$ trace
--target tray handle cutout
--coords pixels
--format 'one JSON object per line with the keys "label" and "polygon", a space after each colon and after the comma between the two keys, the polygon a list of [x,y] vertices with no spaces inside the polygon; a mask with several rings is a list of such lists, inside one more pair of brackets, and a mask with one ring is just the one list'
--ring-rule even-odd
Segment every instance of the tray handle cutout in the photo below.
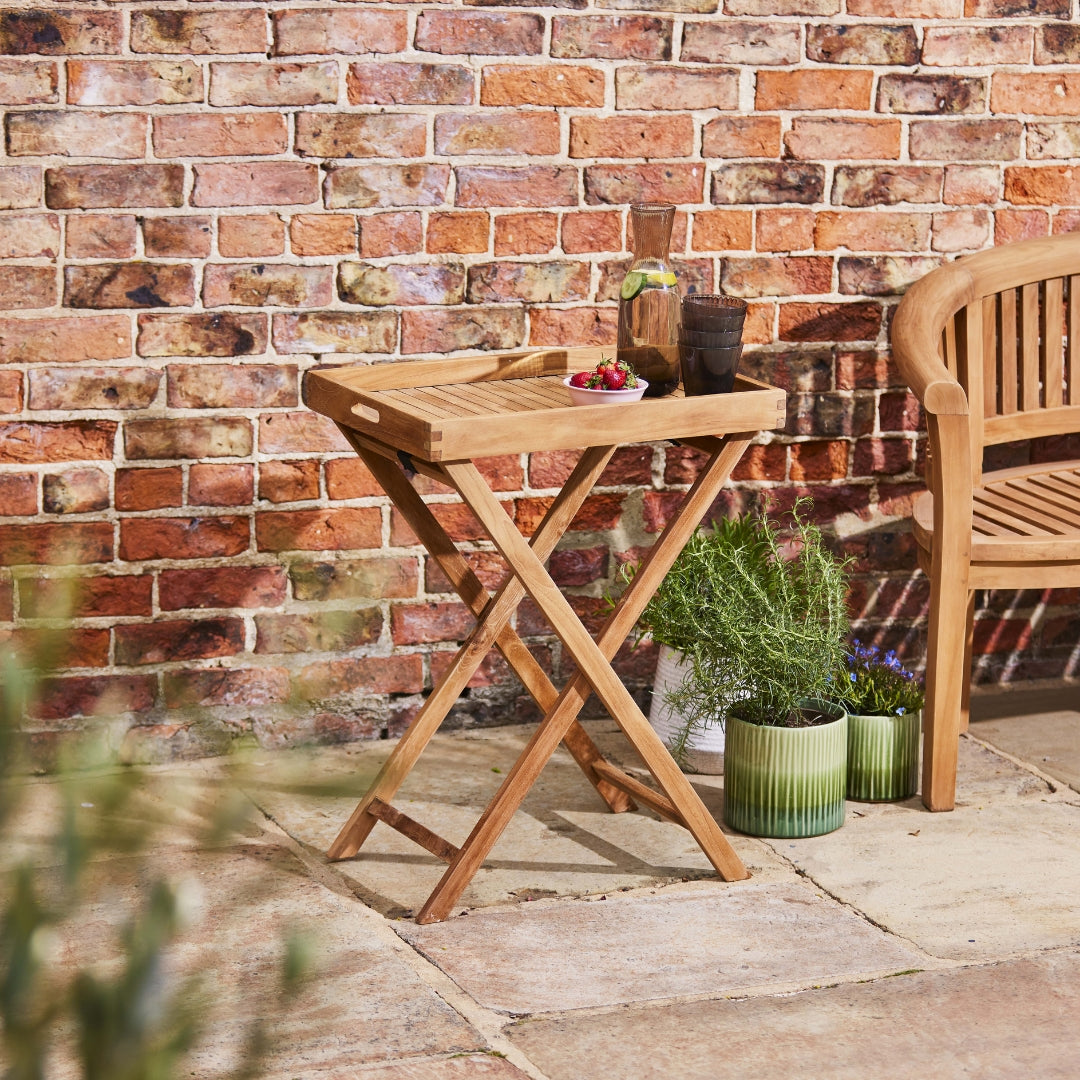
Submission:
{"label": "tray handle cutout", "polygon": [[363,402],[360,402],[352,407],[351,411],[353,415],[360,419],[371,423],[378,424],[380,420],[380,415],[377,409]]}

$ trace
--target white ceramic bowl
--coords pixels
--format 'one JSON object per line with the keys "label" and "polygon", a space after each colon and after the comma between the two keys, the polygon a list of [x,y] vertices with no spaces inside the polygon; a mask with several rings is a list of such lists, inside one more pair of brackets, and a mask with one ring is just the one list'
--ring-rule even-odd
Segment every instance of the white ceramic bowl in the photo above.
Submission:
{"label": "white ceramic bowl", "polygon": [[614,404],[637,401],[641,399],[648,383],[640,377],[637,378],[637,386],[631,389],[610,390],[602,389],[593,389],[571,386],[570,379],[574,376],[568,376],[562,380],[570,393],[571,404],[575,406],[607,404]]}

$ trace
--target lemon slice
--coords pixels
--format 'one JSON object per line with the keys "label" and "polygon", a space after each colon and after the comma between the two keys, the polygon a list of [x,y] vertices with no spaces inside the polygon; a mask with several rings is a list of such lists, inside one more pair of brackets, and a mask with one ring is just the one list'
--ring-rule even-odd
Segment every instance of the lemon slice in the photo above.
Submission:
{"label": "lemon slice", "polygon": [[631,300],[641,291],[645,284],[646,280],[646,275],[639,271],[629,271],[626,275],[621,286],[620,293],[621,298],[625,300]]}
{"label": "lemon slice", "polygon": [[672,271],[654,272],[648,273],[648,282],[658,284],[665,286],[675,286],[677,282],[676,274]]}

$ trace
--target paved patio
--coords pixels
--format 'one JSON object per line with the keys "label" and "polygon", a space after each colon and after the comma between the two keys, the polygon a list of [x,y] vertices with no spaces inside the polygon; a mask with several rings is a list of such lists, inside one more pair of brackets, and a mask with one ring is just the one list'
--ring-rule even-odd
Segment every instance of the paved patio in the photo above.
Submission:
{"label": "paved patio", "polygon": [[[243,761],[235,778],[260,812],[239,841],[214,846],[192,831],[221,793],[219,761],[150,769],[142,798],[146,815],[168,822],[151,859],[154,867],[200,886],[203,916],[172,960],[176,971],[202,971],[216,991],[209,1037],[194,1058],[192,1076],[215,1077],[230,1065],[250,1018],[272,1015],[280,930],[302,923],[315,934],[317,974],[298,1001],[273,1020],[277,1041],[267,1076],[280,1080],[514,1080],[620,1080],[819,1077],[864,1079],[1077,1077],[1080,1049],[1080,690],[1059,689],[1039,694],[990,694],[976,702],[980,719],[961,743],[959,802],[954,813],[929,815],[918,804],[850,804],[843,830],[800,842],[731,837],[753,878],[731,885],[716,880],[688,834],[648,813],[608,815],[567,754],[557,754],[450,920],[421,928],[409,919],[440,875],[443,865],[380,825],[357,859],[329,866],[321,855],[390,748],[386,742],[286,753],[255,753]],[[453,841],[460,842],[525,741],[526,728],[503,728],[438,736],[396,803]],[[121,912],[103,901],[64,943],[63,962],[104,961]],[[34,781],[19,849],[48,864],[44,840],[53,803],[50,780]],[[147,868],[117,856],[97,864],[101,880],[120,897],[137,890]],[[613,761],[633,769],[615,725],[593,721],[589,731]],[[721,779],[694,777],[704,801],[719,814]]]}

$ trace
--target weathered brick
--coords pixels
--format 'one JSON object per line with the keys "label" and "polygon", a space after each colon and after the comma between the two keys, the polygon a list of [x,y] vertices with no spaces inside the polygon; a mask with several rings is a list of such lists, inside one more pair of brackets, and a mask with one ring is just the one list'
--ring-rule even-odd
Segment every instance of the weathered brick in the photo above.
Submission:
{"label": "weathered brick", "polygon": [[425,604],[395,604],[391,610],[391,634],[394,645],[409,645],[442,641],[460,641],[472,630],[474,619],[462,603],[429,603]]}
{"label": "weathered brick", "polygon": [[1050,235],[1051,231],[1049,213],[1041,210],[1009,210],[999,209],[994,214],[993,243],[997,245]]}
{"label": "weathered brick", "polygon": [[160,158],[191,157],[253,156],[284,153],[288,144],[288,132],[285,115],[273,112],[258,113],[194,114],[178,113],[154,116],[152,137],[155,154]]}
{"label": "weathered brick", "polygon": [[791,444],[789,474],[791,481],[799,482],[841,480],[847,477],[849,450],[848,443],[841,441],[811,441]]}
{"label": "weathered brick", "polygon": [[[38,524],[10,524],[0,526],[0,565],[6,566],[39,564],[65,565],[107,562],[113,559],[113,526],[110,522],[81,521],[73,522]],[[108,648],[106,631],[105,653]]]}
{"label": "weathered brick", "polygon": [[418,568],[415,558],[369,558],[371,559],[309,562],[298,561],[292,564],[289,571],[295,598],[304,601],[324,601],[415,597],[418,586]]}
{"label": "weathered brick", "polygon": [[991,212],[983,207],[934,213],[932,223],[932,247],[934,251],[951,252],[971,251],[980,249],[988,243],[991,237]]}
{"label": "weathered brick", "polygon": [[325,190],[325,204],[328,209],[439,205],[445,201],[451,169],[446,165],[416,163],[407,165],[375,165],[332,168],[327,171]]}
{"label": "weathered brick", "polygon": [[855,24],[831,24],[825,25],[812,25],[807,28],[806,55],[809,60],[831,64],[856,64],[910,66],[919,63],[920,53],[915,27],[909,25]]}
{"label": "weathered brick", "polygon": [[409,104],[458,105],[473,103],[475,96],[475,76],[472,70],[463,65],[364,61],[349,66],[346,79],[349,104]]}
{"label": "weathered brick", "polygon": [[281,454],[339,452],[348,449],[349,445],[331,420],[310,410],[304,410],[299,412],[262,414],[259,419],[259,451],[264,454]]}
{"label": "weathered brick", "polygon": [[702,22],[689,21],[684,24],[680,58],[684,61],[753,66],[788,65],[798,63],[801,57],[801,29],[798,23],[759,23],[727,20]]}
{"label": "weathered brick", "polygon": [[395,158],[422,157],[426,147],[426,120],[422,115],[401,113],[384,114],[302,113],[296,116],[296,149],[299,154],[330,158],[390,157]]}
{"label": "weathered brick", "polygon": [[1008,166],[1005,170],[1005,181],[1004,196],[1007,202],[1024,205],[1037,204],[1076,204],[1080,190],[1080,170],[1070,166]]}
{"label": "weathered brick", "polygon": [[1032,54],[1032,26],[999,26],[966,26],[926,27],[923,38],[922,63],[927,66],[948,67],[977,67],[1027,63]]}
{"label": "weathered brick", "polygon": [[0,259],[21,258],[54,258],[60,253],[60,233],[58,216],[52,214],[0,216]]}
{"label": "weathered brick", "polygon": [[905,439],[897,438],[887,439],[872,438],[858,440],[854,447],[853,473],[860,476],[893,475],[909,472],[912,462],[912,443]]}
{"label": "weathered brick", "polygon": [[745,297],[768,296],[818,295],[832,293],[832,258],[823,256],[791,256],[787,257],[741,258],[724,258],[720,286],[729,295]]}
{"label": "weathered brick", "polygon": [[0,166],[0,209],[4,210],[33,208],[42,205],[43,181],[43,169],[39,166],[21,166]]}
{"label": "weathered brick", "polygon": [[463,302],[465,294],[465,267],[455,264],[403,264],[380,266],[364,263],[342,262],[339,267],[338,280],[338,292],[342,301],[370,306],[397,305],[456,304]]}
{"label": "weathered brick", "polygon": [[[676,109],[734,109],[738,107],[738,73],[735,69],[664,66],[622,67],[617,69],[615,79],[617,109],[667,110]],[[651,156],[666,156],[661,152]]]}
{"label": "weathered brick", "polygon": [[1075,25],[1064,23],[1057,23],[1038,27],[1035,33],[1035,64],[1075,64],[1080,62],[1080,33]]}
{"label": "weathered brick", "polygon": [[609,345],[616,339],[617,321],[617,309],[576,307],[567,309],[549,308],[540,308],[530,311],[530,328],[529,345],[560,346],[571,340],[582,345]]}
{"label": "weathered brick", "polygon": [[121,521],[119,557],[126,561],[218,558],[234,556],[248,550],[250,541],[250,523],[246,517],[221,516],[217,517],[184,517],[132,518]]}
{"label": "weathered brick", "polygon": [[1001,167],[993,165],[951,165],[946,167],[943,195],[943,202],[952,205],[995,204],[1001,197],[1003,179]]}
{"label": "weathered brick", "polygon": [[891,361],[889,355],[880,351],[863,349],[855,351],[839,351],[836,357],[836,390],[901,388],[907,386],[896,366]]}
{"label": "weathered brick", "polygon": [[86,513],[106,509],[110,504],[109,479],[106,473],[99,469],[72,469],[61,472],[45,474],[42,479],[42,508],[45,513],[55,514],[74,513]]}
{"label": "weathered brick", "polygon": [[702,156],[706,158],[778,157],[780,153],[781,137],[781,125],[779,117],[763,116],[745,117],[722,117],[706,122],[703,131]]}
{"label": "weathered brick", "polygon": [[301,162],[275,161],[263,162],[198,164],[194,166],[195,181],[190,203],[196,206],[236,206],[306,204],[319,201],[320,196],[319,174],[316,165]]}
{"label": "weathered brick", "polygon": [[1080,73],[1069,72],[1039,73],[1026,72],[1022,73],[997,72],[992,76],[990,107],[992,114],[1016,113],[1038,115],[1075,117],[1080,111]]}
{"label": "weathered brick", "polygon": [[228,312],[209,314],[142,314],[138,316],[137,352],[142,356],[184,356],[201,357],[250,355],[264,352],[267,344],[267,321],[265,315]]}
{"label": "weathered brick", "polygon": [[118,469],[115,478],[115,502],[117,510],[126,511],[149,510],[180,506],[182,501],[183,473],[179,466],[162,468],[140,468]]}
{"label": "weathered brick", "polygon": [[878,88],[877,107],[878,112],[940,115],[984,112],[986,105],[986,78],[945,75],[888,74],[882,77]]}
{"label": "weathered brick", "polygon": [[767,162],[725,165],[718,168],[712,176],[711,201],[715,204],[764,203],[814,203],[822,201],[824,193],[825,168],[819,164]]}
{"label": "weathered brick", "polygon": [[94,368],[64,368],[52,366],[29,371],[29,406],[33,409],[78,411],[86,409],[127,410],[147,408],[154,401],[161,378],[161,372],[144,367]]}
{"label": "weathered brick", "polygon": [[22,411],[23,403],[22,372],[3,369],[0,373],[0,415],[10,416]]}
{"label": "weathered brick", "polygon": [[796,118],[784,141],[786,156],[797,159],[898,159],[900,154],[902,128],[900,121],[886,119]]}
{"label": "weathered brick", "polygon": [[73,308],[132,308],[190,306],[195,300],[193,268],[189,265],[127,262],[69,266],[64,269],[64,305]]}
{"label": "weathered brick", "polygon": [[407,14],[403,11],[386,11],[375,9],[345,10],[333,9],[280,10],[271,13],[275,55],[389,53],[402,52],[407,46]]}
{"label": "weathered brick", "polygon": [[763,207],[756,212],[756,246],[758,251],[787,252],[813,248],[815,214],[811,210],[800,208],[779,208]]}
{"label": "weathered brick", "polygon": [[1070,5],[1068,0],[967,0],[964,14],[970,17],[996,19],[1016,16],[1025,18],[1038,15],[1068,19],[1070,14]]}
{"label": "weathered brick", "polygon": [[150,623],[118,625],[114,631],[117,663],[131,666],[236,655],[244,650],[244,623],[239,617],[195,620],[166,620]]}
{"label": "weathered brick", "polygon": [[55,270],[51,267],[12,264],[0,265],[0,309],[24,309],[53,307],[57,301],[57,287]]}
{"label": "weathered brick", "polygon": [[298,403],[298,374],[296,366],[291,364],[257,365],[180,365],[170,364],[167,369],[167,403],[172,408],[252,408],[295,407]]}
{"label": "weathered brick", "polygon": [[349,658],[319,662],[305,666],[298,674],[295,681],[296,694],[303,700],[320,700],[358,692],[366,694],[381,693],[395,693],[412,694],[423,690],[423,667],[421,657],[415,654],[402,656]]}
{"label": "weathered brick", "polygon": [[208,307],[227,305],[296,307],[323,307],[331,304],[333,293],[332,266],[299,266],[264,264],[212,264],[205,267],[203,286],[203,304]]}
{"label": "weathered brick", "polygon": [[220,53],[266,53],[269,38],[265,13],[261,6],[234,10],[217,7],[214,11],[170,10],[134,10],[131,16],[131,49],[138,53],[183,54],[210,55]]}
{"label": "weathered brick", "polygon": [[524,310],[519,306],[507,308],[487,305],[478,310],[474,308],[439,310],[418,309],[405,311],[402,316],[402,352],[411,355],[426,353],[443,353],[458,350],[471,350],[514,349],[524,343],[526,334]]}
{"label": "weathered brick", "polygon": [[574,65],[516,65],[485,65],[482,70],[480,99],[481,104],[490,106],[529,105],[556,107],[598,107],[604,105],[604,76],[602,71],[590,67]]}
{"label": "weathered brick", "polygon": [[156,695],[157,678],[153,675],[124,675],[50,677],[42,680],[37,700],[28,706],[28,715],[39,720],[57,720],[100,715],[111,718],[126,712],[142,712],[152,708]]}
{"label": "weathered brick", "polygon": [[459,212],[433,212],[428,216],[426,250],[434,254],[462,254],[487,252],[491,219],[486,211],[463,211]]}
{"label": "weathered brick", "polygon": [[[725,14],[733,15],[780,16],[789,15],[802,15],[821,16],[834,15],[840,12],[840,0],[725,0],[724,7]],[[854,3],[858,0],[849,0],[849,6]]]}
{"label": "weathered brick", "polygon": [[261,654],[313,652],[338,652],[371,644],[378,640],[382,627],[382,614],[376,607],[354,611],[329,611],[306,614],[268,614],[255,616],[257,638],[254,652]]}
{"label": "weathered brick", "polygon": [[940,265],[940,259],[932,256],[862,256],[858,257],[842,257],[838,259],[839,292],[846,295],[867,296],[885,296],[902,294],[906,288]]}
{"label": "weathered brick", "polygon": [[264,510],[255,517],[255,543],[259,551],[345,551],[361,548],[378,548],[382,542],[382,514],[378,507],[343,507],[338,509],[304,510]]}
{"label": "weathered brick", "polygon": [[215,106],[247,106],[282,107],[335,103],[338,98],[339,81],[337,64],[332,61],[320,63],[212,63],[209,103]]}
{"label": "weathered brick", "polygon": [[351,254],[357,251],[358,235],[356,218],[350,215],[331,214],[309,215],[302,214],[293,216],[289,225],[290,246],[294,253],[303,256],[314,255]]}
{"label": "weathered brick", "polygon": [[468,269],[468,299],[470,303],[486,303],[518,299],[530,303],[562,302],[587,298],[590,281],[590,269],[586,263],[549,260],[540,263],[521,263],[503,262],[475,265]]}
{"label": "weathered brick", "polygon": [[557,243],[558,221],[556,214],[542,212],[502,214],[495,218],[494,250],[495,256],[523,254],[544,254],[553,250]]}
{"label": "weathered brick", "polygon": [[[660,158],[689,156],[694,150],[695,134],[692,118],[688,114],[672,117],[587,117],[570,117],[570,157],[655,157]],[[671,95],[666,93],[665,97],[670,103]]]}
{"label": "weathered brick", "polygon": [[78,210],[113,207],[180,207],[183,202],[184,166],[170,164],[139,164],[135,165],[76,165],[45,169],[45,204],[54,209],[74,209]]}
{"label": "weathered brick", "polygon": [[780,310],[779,333],[780,339],[786,341],[848,341],[873,340],[877,338],[882,323],[882,311],[880,305],[873,303],[796,303],[782,304]]}
{"label": "weathered brick", "polygon": [[173,105],[181,103],[202,101],[204,94],[202,69],[193,62],[185,61],[67,61],[68,80],[67,103],[83,106]]}
{"label": "weathered brick", "polygon": [[112,460],[117,424],[113,422],[100,420],[71,420],[51,423],[8,422],[0,425],[0,463],[11,464],[50,463],[62,461],[95,460]]}
{"label": "weathered brick", "polygon": [[124,428],[124,450],[128,461],[177,458],[198,460],[209,457],[242,457],[252,453],[252,431],[250,421],[236,417],[211,418],[159,419],[128,420]]}
{"label": "weathered brick", "polygon": [[291,681],[288,669],[264,666],[256,668],[213,668],[206,670],[168,671],[162,676],[165,706],[173,709],[182,708],[224,706],[241,706],[250,707],[288,702],[291,695]]}
{"label": "weathered brick", "polygon": [[4,508],[5,516],[28,516],[36,514],[38,510],[38,476],[34,473],[1,473],[0,478],[0,499]]}
{"label": "weathered brick", "polygon": [[[496,591],[507,579],[509,571],[506,563],[497,552],[468,551],[464,553],[467,563],[483,586],[491,591]],[[454,589],[436,562],[430,556],[425,558],[424,567],[424,591],[429,594],[440,593],[453,593]]]}
{"label": "weathered brick", "polygon": [[362,312],[327,311],[296,314],[276,313],[273,318],[273,339],[275,349],[281,353],[347,353],[394,352],[397,335],[397,315],[392,312]]}
{"label": "weathered brick", "polygon": [[878,205],[892,205],[905,202],[934,203],[941,201],[944,177],[944,168],[925,166],[877,165],[873,166],[840,166],[835,169],[831,201],[835,206],[866,207]]}
{"label": "weathered brick", "polygon": [[134,215],[81,213],[67,217],[66,228],[66,254],[71,258],[126,259],[135,256],[137,240],[137,219]]}
{"label": "weathered brick", "polygon": [[204,258],[211,253],[212,226],[210,217],[153,217],[141,219],[145,250],[148,257]]}
{"label": "weathered brick", "polygon": [[417,253],[423,248],[423,223],[420,214],[415,211],[397,211],[364,216],[360,224],[359,253],[366,258],[377,258],[392,255]]}
{"label": "weathered brick", "polygon": [[455,168],[457,184],[456,205],[470,207],[515,206],[564,206],[577,204],[578,172],[574,168],[559,166],[538,166],[519,167],[521,168],[477,166]]}
{"label": "weathered brick", "polygon": [[194,464],[190,467],[187,503],[193,506],[246,506],[252,502],[254,490],[254,479],[253,466],[249,464],[226,465],[222,464]]}
{"label": "weathered brick", "polygon": [[672,19],[652,16],[613,16],[609,15],[571,16],[555,15],[552,19],[551,56],[570,59],[593,57],[614,59],[670,60],[672,56]]}
{"label": "weathered brick", "polygon": [[618,204],[645,201],[681,203],[696,203],[701,201],[703,193],[705,168],[699,163],[628,164],[622,165],[595,165],[586,167],[584,180],[587,204],[614,203]]}
{"label": "weathered brick", "polygon": [[123,40],[123,25],[121,12],[115,11],[98,11],[84,9],[56,11],[7,9],[0,11],[0,54],[18,54],[63,55],[117,53],[121,52]]}
{"label": "weathered brick", "polygon": [[879,424],[881,432],[917,432],[923,422],[920,403],[914,395],[905,390],[899,393],[883,393],[879,400]]}
{"label": "weathered brick", "polygon": [[1006,120],[971,120],[955,121],[915,121],[910,126],[909,149],[912,159],[981,161],[988,160],[1012,161],[1019,157],[1022,128],[1020,121]]}
{"label": "weathered brick", "polygon": [[138,158],[143,156],[147,123],[145,116],[132,112],[105,113],[95,112],[28,111],[8,114],[6,118],[7,151],[12,157],[24,156]]}
{"label": "weathered brick", "polygon": [[418,50],[443,54],[510,55],[536,55],[543,50],[544,20],[542,16],[530,13],[517,13],[421,10],[417,19],[415,35],[415,46]]}
{"label": "weathered brick", "polygon": [[56,64],[49,62],[22,61],[0,59],[0,103],[20,105],[57,103],[58,99],[58,74]]}
{"label": "weathered brick", "polygon": [[317,460],[295,461],[270,461],[259,463],[258,497],[269,502],[278,503],[313,500],[319,497],[319,464]]}
{"label": "weathered brick", "polygon": [[361,460],[353,454],[349,457],[329,459],[325,464],[326,490],[330,500],[343,500],[383,494],[381,487]]}
{"label": "weathered brick", "polygon": [[815,246],[821,250],[844,248],[854,251],[918,251],[926,248],[930,231],[930,215],[925,213],[857,211],[825,212],[818,213],[815,228]]}
{"label": "weathered brick", "polygon": [[451,156],[486,155],[553,155],[559,153],[560,133],[560,120],[554,111],[533,112],[443,113],[435,117],[435,153]]}
{"label": "weathered brick", "polygon": [[755,109],[763,111],[794,109],[804,111],[821,109],[870,110],[874,72],[859,70],[802,69],[786,71],[765,70],[758,71],[756,83]]}
{"label": "weathered brick", "polygon": [[278,214],[239,214],[218,217],[218,249],[221,256],[231,258],[265,258],[283,254],[285,249],[285,232],[283,219]]}
{"label": "weathered brick", "polygon": [[622,249],[622,222],[619,214],[614,211],[585,211],[565,214],[562,220],[561,241],[563,250],[568,254],[595,252],[617,251]]}

